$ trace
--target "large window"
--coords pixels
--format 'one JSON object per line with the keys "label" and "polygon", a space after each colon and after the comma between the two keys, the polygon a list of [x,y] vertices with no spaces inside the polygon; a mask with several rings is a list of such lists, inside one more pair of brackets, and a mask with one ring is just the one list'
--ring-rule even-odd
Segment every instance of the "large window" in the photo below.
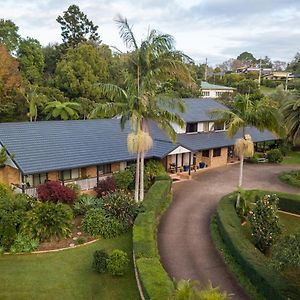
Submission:
{"label": "large window", "polygon": [[209,132],[209,122],[204,122],[203,125],[203,131],[205,132]]}
{"label": "large window", "polygon": [[78,179],[80,176],[80,169],[76,169],[78,168],[74,169],[69,169],[62,171],[61,175],[61,179],[63,180],[67,180]]}
{"label": "large window", "polygon": [[210,96],[210,92],[208,91],[203,91],[202,94],[204,97],[209,97]]}
{"label": "large window", "polygon": [[209,157],[209,150],[203,150],[202,152],[202,156],[205,157]]}
{"label": "large window", "polygon": [[217,157],[221,156],[221,148],[214,148],[213,151],[213,157]]}
{"label": "large window", "polygon": [[47,173],[38,173],[40,174],[27,175],[25,180],[28,187],[35,187],[46,182],[48,177]]}
{"label": "large window", "polygon": [[107,174],[110,174],[111,172],[111,164],[101,164],[103,165],[99,165],[98,168],[98,174],[99,176]]}
{"label": "large window", "polygon": [[199,124],[195,123],[187,123],[186,126],[186,133],[193,133],[197,132],[197,125]]}
{"label": "large window", "polygon": [[222,121],[216,121],[214,124],[214,130],[217,131],[221,131],[225,130],[224,122]]}

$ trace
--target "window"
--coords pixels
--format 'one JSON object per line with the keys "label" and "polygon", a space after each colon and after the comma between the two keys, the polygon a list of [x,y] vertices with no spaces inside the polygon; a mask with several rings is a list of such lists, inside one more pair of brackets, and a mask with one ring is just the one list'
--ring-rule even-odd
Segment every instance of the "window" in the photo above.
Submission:
{"label": "window", "polygon": [[217,157],[221,156],[221,148],[217,148],[213,149],[213,157]]}
{"label": "window", "polygon": [[205,157],[209,157],[209,150],[203,150],[202,152],[202,156]]}
{"label": "window", "polygon": [[48,177],[48,174],[46,173],[41,173],[39,174],[27,175],[25,181],[26,181],[26,185],[30,187],[35,187],[46,182]]}
{"label": "window", "polygon": [[76,168],[77,169],[69,169],[62,171],[61,175],[61,179],[63,180],[67,180],[76,179],[80,177],[80,170]]}
{"label": "window", "polygon": [[197,132],[197,123],[187,123],[186,128],[186,133],[192,133]]}
{"label": "window", "polygon": [[223,96],[221,95],[225,92],[216,92],[216,96],[218,97]]}
{"label": "window", "polygon": [[208,91],[203,91],[202,94],[204,97],[209,97],[210,96],[210,92]]}
{"label": "window", "polygon": [[204,122],[203,125],[203,131],[205,132],[209,132],[209,122]]}
{"label": "window", "polygon": [[214,130],[217,131],[221,131],[225,129],[224,122],[220,121],[218,121],[214,123]]}
{"label": "window", "polygon": [[101,164],[103,165],[99,165],[98,168],[98,174],[99,176],[107,174],[110,174],[111,172],[111,164]]}

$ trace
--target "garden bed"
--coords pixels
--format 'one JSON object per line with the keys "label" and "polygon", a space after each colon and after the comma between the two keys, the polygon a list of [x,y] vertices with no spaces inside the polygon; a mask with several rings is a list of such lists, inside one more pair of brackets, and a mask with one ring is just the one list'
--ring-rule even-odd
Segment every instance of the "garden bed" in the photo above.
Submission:
{"label": "garden bed", "polygon": [[279,174],[278,178],[283,182],[292,186],[294,186],[300,188],[300,170],[293,170],[295,171],[288,172],[284,172],[280,174]]}

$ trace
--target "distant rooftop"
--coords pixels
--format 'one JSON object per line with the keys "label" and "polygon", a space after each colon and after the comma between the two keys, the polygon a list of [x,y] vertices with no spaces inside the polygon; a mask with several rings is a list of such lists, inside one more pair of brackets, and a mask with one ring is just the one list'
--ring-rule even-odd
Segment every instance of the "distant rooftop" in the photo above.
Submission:
{"label": "distant rooftop", "polygon": [[205,81],[202,81],[201,84],[201,88],[206,90],[207,89],[217,89],[221,90],[219,89],[224,90],[234,90],[235,88],[223,86],[219,85],[211,84]]}

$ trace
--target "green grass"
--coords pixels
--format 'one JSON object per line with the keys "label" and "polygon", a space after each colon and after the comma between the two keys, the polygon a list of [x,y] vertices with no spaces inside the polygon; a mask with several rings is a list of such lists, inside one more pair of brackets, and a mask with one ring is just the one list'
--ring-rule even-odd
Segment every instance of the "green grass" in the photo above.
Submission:
{"label": "green grass", "polygon": [[276,91],[276,88],[272,88],[264,86],[261,86],[260,89],[263,94],[267,95],[272,93]]}
{"label": "green grass", "polygon": [[0,295],[0,300],[9,299],[19,300],[26,299],[61,299],[65,300],[72,299],[88,299],[123,300],[127,299],[134,300],[139,298],[133,271],[133,264],[131,259],[130,270],[122,277],[114,277],[108,274],[99,274],[91,269],[93,252],[98,249],[105,249],[109,251],[116,248],[125,250],[132,259],[132,234],[127,233],[117,238],[106,240],[100,240],[90,245],[55,253],[19,255],[5,255],[0,257],[0,267],[1,265],[0,280],[1,284]]}
{"label": "green grass", "polygon": [[279,212],[280,223],[284,226],[283,233],[287,235],[291,234],[295,234],[299,232],[300,232],[300,216],[296,216],[282,212]]}
{"label": "green grass", "polygon": [[289,152],[288,152],[286,156],[284,158],[282,163],[285,164],[300,164],[300,152],[298,151],[291,151]]}

